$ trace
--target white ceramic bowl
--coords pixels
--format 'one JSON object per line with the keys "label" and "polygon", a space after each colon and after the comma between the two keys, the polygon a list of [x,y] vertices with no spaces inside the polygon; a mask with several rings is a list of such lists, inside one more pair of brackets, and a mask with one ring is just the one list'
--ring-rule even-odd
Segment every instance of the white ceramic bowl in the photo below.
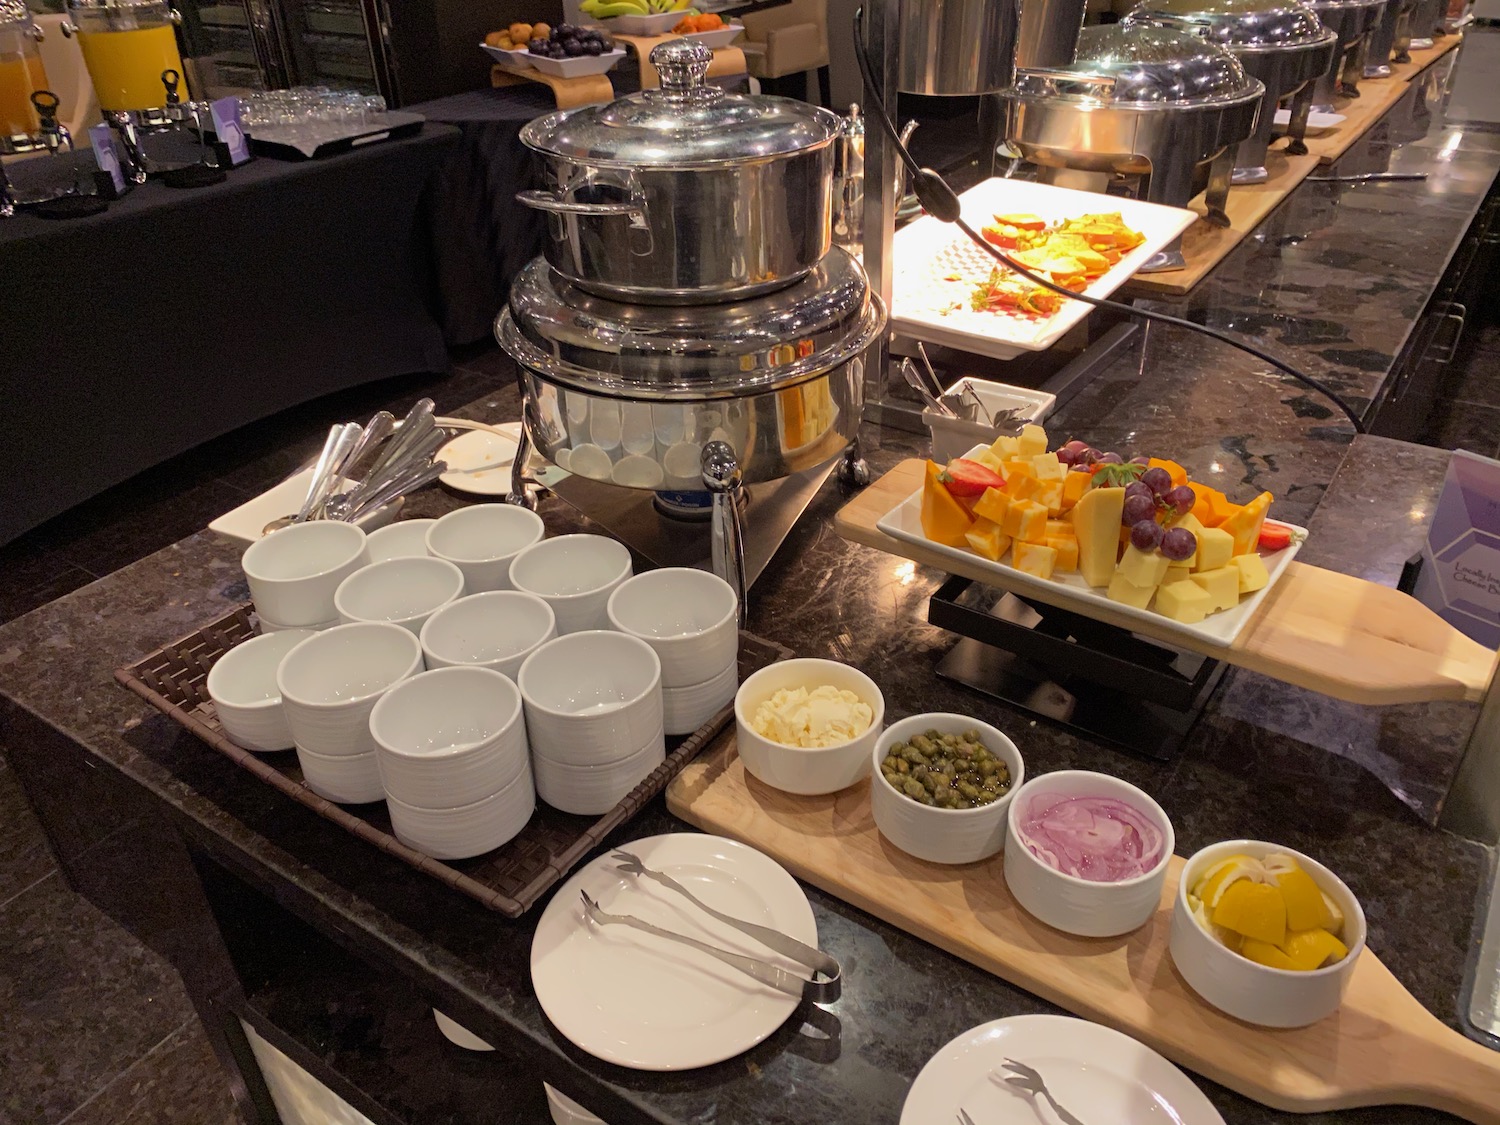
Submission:
{"label": "white ceramic bowl", "polygon": [[323,622],[339,616],[333,599],[340,582],[368,562],[366,533],[358,526],[334,521],[316,521],[288,526],[252,543],[242,555],[242,565],[258,615],[284,626],[300,627]]}
{"label": "white ceramic bowl", "polygon": [[493,670],[474,667],[451,667],[421,673],[394,686],[381,697],[371,713],[370,724],[386,793],[414,807],[433,809],[451,808],[473,803],[505,787],[526,768],[528,750],[519,691],[510,679]]}
{"label": "white ceramic bowl", "polygon": [[389,621],[417,634],[436,610],[462,596],[466,580],[456,565],[446,560],[424,556],[392,559],[368,565],[353,573],[340,584],[334,597],[341,621],[348,623],[362,621]]}
{"label": "white ceramic bowl", "polygon": [[587,766],[619,761],[642,748],[664,727],[659,666],[655,653],[641,640],[617,632],[603,630],[569,634],[547,642],[526,658],[516,679],[523,698],[529,742],[534,754],[542,754],[559,763]]}
{"label": "white ceramic bowl", "polygon": [[262,634],[271,634],[280,632],[291,631],[322,632],[344,623],[337,617],[311,625],[297,626],[279,623],[257,614],[257,618]]}
{"label": "white ceramic bowl", "polygon": [[307,785],[316,793],[335,803],[344,804],[361,804],[380,800],[385,796],[374,752],[350,756],[330,756],[315,753],[298,746],[297,755]]}
{"label": "white ceramic bowl", "polygon": [[667,734],[678,735],[690,734],[734,700],[738,684],[738,664],[733,662],[716,676],[702,683],[679,687],[662,687],[664,727]]}
{"label": "white ceramic bowl", "polygon": [[432,1008],[434,1019],[442,1035],[455,1045],[471,1051],[494,1051],[493,1046],[438,1009]]}
{"label": "white ceramic bowl", "polygon": [[616,540],[599,535],[573,534],[542,541],[520,552],[510,566],[513,588],[538,595],[548,602],[556,615],[558,634],[610,628],[606,606],[613,591],[632,574],[630,551]]}
{"label": "white ceramic bowl", "polygon": [[387,803],[394,833],[403,842],[435,859],[463,859],[482,854],[504,845],[524,828],[535,809],[535,793],[530,768],[525,769],[503,789],[476,802],[456,808],[440,809],[421,809],[387,795]]}
{"label": "white ceramic bowl", "polygon": [[[871,808],[880,835],[905,853],[934,863],[957,864],[974,862],[997,854],[1005,845],[1007,811],[1015,794],[1024,783],[1024,762],[1014,743],[997,728],[969,717],[950,713],[929,713],[910,716],[883,730],[872,753]],[[981,742],[1006,764],[1012,780],[1011,788],[992,804],[970,809],[945,809],[924,805],[894,790],[879,768],[893,746],[932,730],[944,733],[978,732]]]}
{"label": "white ceramic bowl", "polygon": [[283,657],[300,642],[314,634],[308,630],[290,630],[260,635],[237,645],[222,656],[210,670],[205,684],[225,733],[236,745],[257,752],[290,749],[294,741],[283,710],[280,693],[276,683],[276,670]]}
{"label": "white ceramic bowl", "polygon": [[617,48],[597,56],[568,57],[557,59],[527,53],[528,59],[535,68],[547,74],[569,78],[581,76],[602,74],[613,68],[625,55],[624,48]]}
{"label": "white ceramic bowl", "polygon": [[427,556],[426,536],[436,519],[412,519],[392,523],[368,534],[367,549],[370,562],[374,563],[396,558]]}
{"label": "white ceramic bowl", "polygon": [[664,688],[678,688],[705,683],[736,663],[738,648],[737,598],[732,587],[717,575],[693,568],[661,568],[628,578],[610,595],[606,609],[611,627],[646,641],[659,656]]}
{"label": "white ceramic bowl", "polygon": [[340,756],[373,755],[376,746],[369,728],[369,715],[385,689],[423,670],[420,646],[414,634],[391,623],[358,623],[341,625],[303,640],[282,659],[275,677],[289,725],[297,746],[321,755]]}
{"label": "white ceramic bowl", "polygon": [[[841,791],[869,774],[872,753],[884,724],[884,698],[869,676],[841,662],[814,658],[782,660],[759,670],[744,681],[735,697],[737,750],[748,772],[771,787],[799,795],[821,795]],[[829,747],[808,749],[776,743],[757,734],[751,724],[758,708],[779,690],[803,687],[811,690],[826,684],[852,692],[873,709],[871,726],[855,739]]]}
{"label": "white ceramic bowl", "polygon": [[541,754],[533,755],[533,766],[538,795],[551,806],[565,812],[586,815],[600,815],[610,810],[666,759],[664,733],[659,729],[644,745],[621,760],[598,765],[573,765],[555,761]]}
{"label": "white ceramic bowl", "polygon": [[[1313,858],[1289,848],[1260,841],[1234,840],[1213,844],[1192,855],[1182,867],[1171,924],[1170,951],[1175,966],[1193,990],[1213,1006],[1238,1019],[1263,1026],[1287,1028],[1307,1026],[1333,1013],[1339,1006],[1367,940],[1367,926],[1363,910],[1351,890],[1338,876]],[[1344,913],[1345,922],[1341,939],[1349,951],[1339,963],[1307,972],[1284,970],[1255,963],[1227,949],[1195,922],[1187,902],[1187,891],[1206,867],[1233,854],[1245,854],[1258,859],[1274,852],[1292,856]]]}
{"label": "white ceramic bowl", "polygon": [[545,601],[535,595],[517,591],[489,591],[462,598],[438,610],[423,627],[420,636],[427,668],[438,668],[459,665],[472,665],[490,668],[514,680],[523,662],[537,647],[556,636],[555,615]]}
{"label": "white ceramic bowl", "polygon": [[602,1119],[587,1110],[576,1102],[544,1082],[544,1087],[552,1120],[555,1125],[607,1125]]}
{"label": "white ceramic bowl", "polygon": [[426,532],[426,553],[454,563],[464,573],[466,594],[511,588],[510,569],[516,554],[544,538],[545,526],[538,515],[518,506],[495,503],[476,505],[451,512],[437,520]]}
{"label": "white ceramic bowl", "polygon": [[[1104,937],[1125,934],[1144,924],[1157,910],[1176,841],[1171,822],[1158,803],[1141,789],[1110,775],[1088,771],[1057,771],[1027,781],[1013,796],[1008,810],[1004,868],[1007,885],[1018,903],[1041,922],[1068,933],[1088,937]],[[1154,820],[1164,833],[1162,856],[1151,870],[1135,878],[1118,882],[1095,882],[1062,873],[1031,853],[1018,828],[1032,801],[1082,796],[1106,797],[1125,801]]]}

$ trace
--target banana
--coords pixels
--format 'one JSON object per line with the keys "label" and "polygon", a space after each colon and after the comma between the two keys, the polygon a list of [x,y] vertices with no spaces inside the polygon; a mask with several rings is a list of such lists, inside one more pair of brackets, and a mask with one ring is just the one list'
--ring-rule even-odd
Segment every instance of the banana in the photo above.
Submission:
{"label": "banana", "polygon": [[596,3],[592,9],[585,9],[591,15],[601,19],[624,15],[642,15],[649,14],[648,8],[639,0],[610,0],[610,2]]}
{"label": "banana", "polygon": [[675,0],[670,10],[676,12],[686,12],[689,6],[689,0]]}

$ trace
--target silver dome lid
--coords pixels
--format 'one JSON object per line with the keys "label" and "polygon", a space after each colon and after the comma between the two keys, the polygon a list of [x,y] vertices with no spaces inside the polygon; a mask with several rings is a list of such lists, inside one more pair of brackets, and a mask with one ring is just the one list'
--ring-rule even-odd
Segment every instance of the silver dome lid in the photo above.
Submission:
{"label": "silver dome lid", "polygon": [[704,82],[713,52],[696,41],[678,38],[656,46],[649,55],[661,78],[661,88],[632,94],[608,104],[549,114],[524,126],[520,138],[529,147],[544,154],[600,167],[663,168],[709,167],[810,150],[831,143],[841,128],[841,119],[830,111],[793,99],[728,93]]}
{"label": "silver dome lid", "polygon": [[1213,42],[1232,50],[1310,47],[1326,42],[1332,35],[1323,25],[1313,8],[1300,0],[1144,0],[1127,16],[1127,22],[1147,22],[1189,30],[1203,29],[1200,33]]}

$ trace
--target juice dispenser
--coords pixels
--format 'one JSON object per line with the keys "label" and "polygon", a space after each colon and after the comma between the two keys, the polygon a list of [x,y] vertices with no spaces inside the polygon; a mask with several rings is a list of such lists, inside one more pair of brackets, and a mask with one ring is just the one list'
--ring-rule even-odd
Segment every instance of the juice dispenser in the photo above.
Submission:
{"label": "juice dispenser", "polygon": [[[43,37],[23,0],[0,0],[0,157],[58,153],[65,148],[71,153],[71,138],[57,118],[58,99],[48,88],[45,70],[36,45]],[[65,182],[21,192],[14,188],[0,163],[0,217],[11,217],[18,203],[43,203],[72,192],[73,185]]]}

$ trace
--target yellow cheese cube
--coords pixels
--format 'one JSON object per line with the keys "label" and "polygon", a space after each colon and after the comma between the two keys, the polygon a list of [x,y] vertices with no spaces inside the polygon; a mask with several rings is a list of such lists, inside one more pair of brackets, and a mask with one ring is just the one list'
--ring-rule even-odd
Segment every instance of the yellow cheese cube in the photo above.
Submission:
{"label": "yellow cheese cube", "polygon": [[[1189,513],[1181,516],[1172,526],[1190,530],[1201,545],[1203,533],[1205,529],[1201,522]],[[1197,558],[1197,551],[1193,555],[1181,562],[1192,568],[1196,568]]]}
{"label": "yellow cheese cube", "polygon": [[1068,467],[1058,460],[1056,453],[1043,453],[1035,456],[1031,459],[1035,474],[1040,479],[1062,481],[1068,471]]}
{"label": "yellow cheese cube", "polygon": [[1013,501],[1030,500],[1037,499],[1041,496],[1044,484],[1033,476],[1021,475],[1009,475],[1006,480],[1006,492]]}
{"label": "yellow cheese cube", "polygon": [[1046,452],[1048,441],[1045,430],[1039,425],[1029,423],[1024,425],[1018,439],[1020,456],[1025,457],[1032,457]]}
{"label": "yellow cheese cube", "polygon": [[1059,480],[1044,480],[1040,482],[1040,488],[1036,499],[1046,507],[1050,515],[1056,516],[1062,514],[1062,498],[1064,481]]}
{"label": "yellow cheese cube", "polygon": [[1117,567],[1117,573],[1130,583],[1138,587],[1154,588],[1162,582],[1170,561],[1154,549],[1150,551],[1141,551],[1132,544],[1127,546],[1123,556]]}
{"label": "yellow cheese cube", "polygon": [[1002,460],[1002,475],[1008,482],[1017,477],[1035,477],[1034,467],[1029,459],[1019,458]]}
{"label": "yellow cheese cube", "polygon": [[1013,565],[1017,569],[1042,579],[1050,579],[1053,574],[1058,553],[1052,548],[1043,544],[1024,542],[1015,542],[1013,548]]}
{"label": "yellow cheese cube", "polygon": [[1257,553],[1234,556],[1229,563],[1239,571],[1239,590],[1241,594],[1252,593],[1265,587],[1269,581],[1269,575],[1263,560]]}
{"label": "yellow cheese cube", "polygon": [[1049,534],[1045,541],[1047,546],[1051,547],[1057,554],[1055,568],[1056,572],[1076,572],[1078,563],[1078,542],[1075,536],[1054,536]]}
{"label": "yellow cheese cube", "polygon": [[1047,522],[1046,533],[1049,538],[1056,537],[1063,537],[1076,539],[1076,531],[1072,523],[1064,519],[1049,519]]}
{"label": "yellow cheese cube", "polygon": [[1011,541],[1010,537],[1005,535],[1000,525],[988,519],[981,518],[976,521],[974,526],[965,534],[968,544],[977,554],[992,561],[998,561],[1010,547]]}
{"label": "yellow cheese cube", "polygon": [[1191,568],[1185,563],[1170,562],[1161,583],[1163,585],[1169,584],[1176,581],[1190,581]]}
{"label": "yellow cheese cube", "polygon": [[1070,472],[1064,477],[1063,504],[1064,511],[1073,508],[1088,489],[1092,479],[1091,474],[1083,472]]}
{"label": "yellow cheese cube", "polygon": [[1156,592],[1156,611],[1180,623],[1193,624],[1200,622],[1211,612],[1212,600],[1207,592],[1195,582],[1188,580],[1162,585]]}
{"label": "yellow cheese cube", "polygon": [[1044,542],[1047,510],[1041,505],[1033,501],[1024,500],[1012,502],[1007,513],[1003,530],[1015,540],[1030,543],[1040,544]]}
{"label": "yellow cheese cube", "polygon": [[1018,437],[1006,435],[995,438],[990,448],[1002,461],[1019,458],[1020,454]]}
{"label": "yellow cheese cube", "polygon": [[982,449],[972,455],[970,459],[984,465],[993,471],[1003,476],[1002,459],[989,449]]}
{"label": "yellow cheese cube", "polygon": [[1142,587],[1131,583],[1118,570],[1111,580],[1105,595],[1110,599],[1138,609],[1145,609],[1150,603],[1156,591],[1155,585]]}
{"label": "yellow cheese cube", "polygon": [[1198,535],[1198,549],[1194,566],[1196,571],[1207,571],[1227,566],[1233,554],[1234,542],[1233,536],[1219,528],[1206,526]]}
{"label": "yellow cheese cube", "polygon": [[1079,570],[1086,582],[1093,586],[1107,586],[1113,576],[1119,549],[1119,532],[1125,489],[1117,487],[1100,487],[1086,491],[1073,510],[1073,521],[1079,543]]}
{"label": "yellow cheese cube", "polygon": [[973,504],[971,509],[973,516],[986,519],[994,523],[1003,525],[1011,500],[1002,489],[992,487],[987,489]]}
{"label": "yellow cheese cube", "polygon": [[1191,579],[1207,593],[1213,604],[1211,612],[1232,608],[1239,603],[1239,571],[1237,567],[1225,566],[1217,569],[1194,572]]}

